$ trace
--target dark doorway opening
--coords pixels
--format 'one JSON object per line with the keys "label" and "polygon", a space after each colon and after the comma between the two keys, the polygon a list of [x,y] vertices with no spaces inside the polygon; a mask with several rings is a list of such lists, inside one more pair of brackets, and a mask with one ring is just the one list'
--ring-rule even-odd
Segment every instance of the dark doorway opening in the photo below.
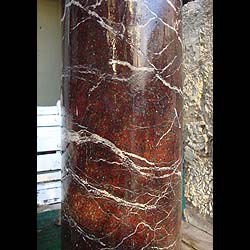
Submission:
{"label": "dark doorway opening", "polygon": [[195,0],[183,0],[183,5],[188,4],[186,3],[190,2]]}

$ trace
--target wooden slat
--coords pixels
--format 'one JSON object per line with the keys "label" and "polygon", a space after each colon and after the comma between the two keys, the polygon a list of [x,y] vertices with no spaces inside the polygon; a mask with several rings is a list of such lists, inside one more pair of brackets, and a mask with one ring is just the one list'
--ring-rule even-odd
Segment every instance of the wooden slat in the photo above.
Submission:
{"label": "wooden slat", "polygon": [[58,107],[56,106],[38,106],[37,109],[37,114],[38,116],[43,115],[58,115],[59,113]]}
{"label": "wooden slat", "polygon": [[61,180],[61,171],[55,171],[57,172],[53,172],[44,174],[38,174],[37,177],[37,183],[45,182],[54,181]]}
{"label": "wooden slat", "polygon": [[55,203],[56,202],[61,202],[61,181],[56,181],[58,182],[43,183],[39,183],[37,186],[37,201],[38,205],[50,205]]}
{"label": "wooden slat", "polygon": [[37,209],[37,213],[41,213],[50,211],[55,210],[60,210],[61,208],[61,203],[59,202],[60,203],[50,204],[45,204],[47,205],[43,204],[38,206]]}
{"label": "wooden slat", "polygon": [[54,182],[42,183],[38,183],[37,186],[37,191],[46,190],[58,188],[61,188],[61,181],[56,181]]}
{"label": "wooden slat", "polygon": [[37,158],[37,172],[44,171],[56,170],[60,170],[61,168],[61,153],[59,152],[52,154],[38,155]]}
{"label": "wooden slat", "polygon": [[[44,152],[45,154],[39,155],[37,157],[37,173],[38,171],[37,180],[37,203],[43,207],[46,206],[51,206],[51,204],[59,203],[60,205],[61,199],[61,155],[59,151],[61,147],[61,130],[60,123],[61,119],[60,114],[60,101],[58,101],[56,106],[37,107],[37,152]],[[45,153],[48,151],[57,151],[56,153],[50,154]],[[47,171],[44,174],[43,171]]]}
{"label": "wooden slat", "polygon": [[45,115],[41,116],[37,116],[37,127],[41,127],[54,126],[60,126],[60,119],[59,115]]}
{"label": "wooden slat", "polygon": [[60,150],[61,146],[61,128],[59,127],[38,127],[37,130],[37,152],[42,152],[49,151]]}
{"label": "wooden slat", "polygon": [[194,250],[194,248],[190,246],[183,242],[181,242],[181,250]]}
{"label": "wooden slat", "polygon": [[58,202],[61,202],[61,188],[53,188],[55,189],[51,189],[41,190],[37,191],[37,201],[38,205],[42,205],[51,204]]}

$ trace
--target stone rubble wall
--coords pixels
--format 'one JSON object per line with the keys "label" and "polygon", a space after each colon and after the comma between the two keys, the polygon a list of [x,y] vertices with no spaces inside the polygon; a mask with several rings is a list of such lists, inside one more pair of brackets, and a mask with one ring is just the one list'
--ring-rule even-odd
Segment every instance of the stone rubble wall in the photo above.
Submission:
{"label": "stone rubble wall", "polygon": [[184,160],[185,182],[185,196],[188,203],[197,208],[202,215],[213,217],[213,161],[212,156],[213,134],[213,42],[213,0],[196,0],[188,3],[183,6],[183,56],[184,64],[183,68],[184,74],[184,138]]}

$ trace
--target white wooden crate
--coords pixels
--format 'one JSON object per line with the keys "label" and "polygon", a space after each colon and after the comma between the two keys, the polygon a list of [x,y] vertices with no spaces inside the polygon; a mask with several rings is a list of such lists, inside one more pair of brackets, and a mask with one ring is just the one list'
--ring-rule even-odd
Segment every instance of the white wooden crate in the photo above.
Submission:
{"label": "white wooden crate", "polygon": [[41,212],[41,206],[55,208],[54,204],[60,204],[61,200],[61,136],[61,120],[60,105],[60,101],[58,101],[56,106],[37,107],[37,203]]}

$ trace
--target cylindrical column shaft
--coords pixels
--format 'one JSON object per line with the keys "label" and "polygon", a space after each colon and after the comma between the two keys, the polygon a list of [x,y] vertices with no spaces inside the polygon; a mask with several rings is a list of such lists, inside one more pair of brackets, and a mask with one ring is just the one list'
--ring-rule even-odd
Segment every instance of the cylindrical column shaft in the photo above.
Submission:
{"label": "cylindrical column shaft", "polygon": [[62,105],[64,118],[63,149],[62,250],[122,250],[157,249],[180,250],[182,140],[182,52],[181,29],[181,0],[95,0],[63,1],[63,48]]}

